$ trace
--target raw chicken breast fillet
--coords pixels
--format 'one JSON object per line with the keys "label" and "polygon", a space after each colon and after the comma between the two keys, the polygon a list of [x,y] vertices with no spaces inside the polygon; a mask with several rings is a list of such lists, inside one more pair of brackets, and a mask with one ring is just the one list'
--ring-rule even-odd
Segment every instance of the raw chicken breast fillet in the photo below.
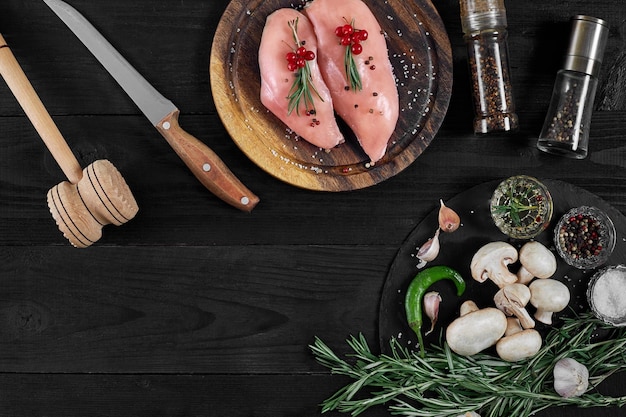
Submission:
{"label": "raw chicken breast fillet", "polygon": [[296,112],[295,108],[289,115],[289,102],[288,97],[297,73],[288,69],[287,53],[292,52],[297,49],[289,22],[298,19],[297,32],[300,42],[305,42],[304,47],[318,55],[317,40],[311,23],[307,17],[294,9],[284,8],[274,12],[267,17],[259,48],[259,62],[261,78],[261,89],[260,98],[265,107],[269,110],[298,135],[316,146],[326,149],[330,149],[344,142],[344,136],[340,131],[334,115],[332,97],[322,77],[316,59],[308,61],[312,82],[320,97],[311,89],[315,110],[314,114],[307,114],[303,99]]}
{"label": "raw chicken breast fillet", "polygon": [[[303,11],[312,23],[318,40],[318,60],[321,72],[330,90],[335,110],[354,132],[361,146],[372,162],[378,161],[386,152],[388,142],[396,127],[399,113],[399,98],[392,66],[389,59],[385,36],[378,22],[366,4],[360,0],[312,0]],[[362,82],[362,90],[349,89],[350,84],[347,77],[344,62],[346,46],[340,44],[340,38],[334,33],[337,27],[353,23],[355,29],[366,30],[369,36],[367,40],[361,41],[363,52],[353,56]]]}

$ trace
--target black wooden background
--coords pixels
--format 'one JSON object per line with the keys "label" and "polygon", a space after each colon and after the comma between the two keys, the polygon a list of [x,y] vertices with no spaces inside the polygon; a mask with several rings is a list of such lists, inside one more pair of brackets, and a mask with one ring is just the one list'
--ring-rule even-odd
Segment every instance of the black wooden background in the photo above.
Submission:
{"label": "black wooden background", "polygon": [[[471,132],[471,108],[464,48],[456,0],[434,1],[448,30],[454,56],[454,87],[450,107],[442,129],[426,152],[404,172],[374,187],[351,192],[333,193],[306,191],[278,181],[248,160],[231,140],[220,122],[210,91],[208,68],[212,36],[228,0],[71,0],[141,73],[181,109],[181,124],[214,149],[247,186],[261,197],[261,203],[248,215],[221,202],[201,186],[113,80],[41,0],[1,0],[0,30],[83,166],[108,157],[124,175],[140,206],[138,217],[122,227],[106,226],[103,238],[88,250],[71,248],[53,222],[46,205],[46,190],[65,179],[5,84],[0,81],[0,416],[317,416],[320,402],[348,381],[317,365],[307,347],[317,334],[340,353],[348,352],[344,339],[361,331],[374,345],[377,341],[378,305],[387,270],[405,237],[439,202],[480,183],[517,174],[528,174],[568,181],[599,196],[626,213],[626,7],[621,0],[507,1],[514,90],[522,129],[514,136],[475,137]],[[604,18],[612,25],[591,130],[590,156],[581,162],[538,153],[535,143],[569,36],[569,18],[576,13]],[[548,410],[538,414],[542,417],[620,415],[618,410]],[[606,386],[609,394],[626,394],[624,378],[615,377]],[[388,415],[382,406],[367,415]]]}

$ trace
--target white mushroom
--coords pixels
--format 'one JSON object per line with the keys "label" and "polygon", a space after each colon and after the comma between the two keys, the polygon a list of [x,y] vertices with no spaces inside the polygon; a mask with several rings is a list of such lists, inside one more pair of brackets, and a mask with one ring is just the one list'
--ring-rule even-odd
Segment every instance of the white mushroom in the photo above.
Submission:
{"label": "white mushroom", "polygon": [[511,245],[505,242],[497,241],[499,242],[491,242],[481,247],[473,256],[470,267],[472,276],[475,280],[482,283],[487,279],[490,279],[500,288],[517,281],[517,276],[508,270],[508,265],[517,261],[518,257],[517,250]]}
{"label": "white mushroom", "polygon": [[530,303],[537,308],[534,316],[539,321],[546,324],[552,324],[552,317],[553,313],[562,311],[568,304],[570,300],[570,293],[568,288],[565,284],[553,279],[534,280],[529,287],[531,294]]}
{"label": "white mushroom", "polygon": [[505,336],[498,341],[496,345],[496,350],[501,359],[511,362],[515,362],[532,357],[539,351],[542,345],[542,338],[539,332],[533,329],[528,329],[524,330],[517,318],[511,317],[507,319],[508,324]]}
{"label": "white mushroom", "polygon": [[527,329],[535,327],[535,322],[525,308],[531,298],[531,292],[529,288],[522,284],[515,283],[506,286],[496,293],[494,300],[496,307],[508,316],[516,316],[519,320],[523,328]]}
{"label": "white mushroom", "polygon": [[479,309],[473,301],[466,301],[460,309],[465,313],[451,323],[446,330],[446,340],[451,350],[460,355],[467,356],[473,355],[493,345],[501,338],[505,331],[507,326],[506,316],[498,309],[491,307]]}
{"label": "white mushroom", "polygon": [[556,272],[557,266],[557,261],[555,255],[541,243],[536,241],[530,241],[523,245],[519,253],[519,259],[521,266],[517,273],[518,282],[522,284],[527,284],[535,277],[543,279],[551,277]]}

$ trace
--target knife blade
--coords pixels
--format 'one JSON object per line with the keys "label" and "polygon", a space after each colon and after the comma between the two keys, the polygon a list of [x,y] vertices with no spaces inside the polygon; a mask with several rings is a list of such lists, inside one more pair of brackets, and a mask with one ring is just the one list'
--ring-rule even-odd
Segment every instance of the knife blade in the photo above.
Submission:
{"label": "knife blade", "polygon": [[166,140],[200,182],[215,195],[231,205],[244,211],[251,211],[259,201],[258,197],[245,187],[218,156],[206,145],[183,129],[178,121],[180,111],[174,104],[155,89],[99,32],[83,15],[70,5],[60,0],[43,0],[50,8],[69,28],[105,68],[124,90],[157,130]]}

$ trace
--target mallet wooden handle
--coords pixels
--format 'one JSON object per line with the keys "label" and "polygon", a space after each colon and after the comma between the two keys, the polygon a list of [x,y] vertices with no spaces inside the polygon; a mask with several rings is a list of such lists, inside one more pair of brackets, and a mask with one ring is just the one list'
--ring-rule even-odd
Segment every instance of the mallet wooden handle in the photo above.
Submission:
{"label": "mallet wooden handle", "polygon": [[74,184],[78,183],[82,177],[82,168],[55,124],[11,51],[2,35],[0,33],[0,73],[42,139],[70,182]]}

